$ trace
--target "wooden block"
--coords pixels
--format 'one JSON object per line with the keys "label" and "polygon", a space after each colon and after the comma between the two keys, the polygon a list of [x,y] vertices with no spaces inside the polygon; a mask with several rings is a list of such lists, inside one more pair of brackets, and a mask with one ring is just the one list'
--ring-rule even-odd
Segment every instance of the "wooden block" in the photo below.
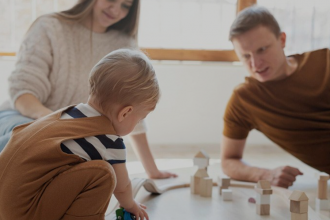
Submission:
{"label": "wooden block", "polygon": [[319,180],[318,183],[318,199],[325,200],[327,199],[327,180]]}
{"label": "wooden block", "polygon": [[228,189],[228,187],[221,187],[223,186],[219,187],[219,194],[222,195],[222,191],[225,189]]}
{"label": "wooden block", "polygon": [[208,165],[209,167],[209,159],[203,158],[194,158],[193,160],[193,164],[197,166],[198,166],[199,169],[205,169]]}
{"label": "wooden block", "polygon": [[199,191],[200,187],[199,189],[200,182],[200,178],[193,176],[191,176],[191,180],[190,185],[192,195],[193,194],[199,194]]}
{"label": "wooden block", "polygon": [[303,213],[307,213],[308,211],[308,201],[295,201],[291,200],[290,203],[290,212],[295,213],[301,214]]}
{"label": "wooden block", "polygon": [[328,174],[324,172],[319,172],[321,173],[316,173],[315,176],[318,180],[322,180],[326,181],[330,179],[330,178],[329,174]]}
{"label": "wooden block", "polygon": [[265,180],[259,180],[257,183],[256,188],[261,189],[271,189],[271,186],[269,181]]}
{"label": "wooden block", "polygon": [[220,177],[219,175],[218,180],[218,186],[222,187],[220,186],[228,188],[230,185],[230,178],[228,177]]}
{"label": "wooden block", "polygon": [[223,201],[232,201],[232,190],[230,189],[223,189],[222,192],[222,197]]}
{"label": "wooden block", "polygon": [[318,210],[328,210],[330,209],[330,205],[329,200],[325,199],[327,200],[323,200],[316,198],[315,209]]}
{"label": "wooden block", "polygon": [[212,178],[206,177],[200,180],[200,189],[199,191],[201,196],[206,197],[211,197],[212,195],[213,182]]}
{"label": "wooden block", "polygon": [[257,192],[256,199],[256,204],[270,204],[270,195],[266,195],[258,194]]}
{"label": "wooden block", "polygon": [[308,213],[301,213],[303,214],[295,213],[291,213],[291,220],[308,220]]}
{"label": "wooden block", "polygon": [[256,204],[256,211],[258,215],[270,215],[270,205],[268,204]]}
{"label": "wooden block", "polygon": [[296,191],[293,191],[289,198],[290,200],[297,201],[308,201],[308,197],[307,196],[304,192],[298,190],[294,190]]}
{"label": "wooden block", "polygon": [[204,169],[198,169],[194,175],[196,177],[202,178],[206,177],[210,177],[209,176],[206,170]]}
{"label": "wooden block", "polygon": [[263,189],[255,188],[255,191],[260,194],[265,195],[270,195],[274,192],[273,191],[272,189],[265,189],[267,190]]}

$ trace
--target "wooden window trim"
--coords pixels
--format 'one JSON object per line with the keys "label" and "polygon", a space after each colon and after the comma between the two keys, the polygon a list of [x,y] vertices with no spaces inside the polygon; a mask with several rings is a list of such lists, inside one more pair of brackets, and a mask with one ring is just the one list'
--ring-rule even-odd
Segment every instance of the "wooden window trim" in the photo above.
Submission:
{"label": "wooden window trim", "polygon": [[[166,49],[159,49],[145,48],[141,49],[148,54],[151,59],[156,60],[170,60],[193,61],[221,61],[228,62],[239,61],[234,50],[200,50]],[[236,13],[240,12],[242,10],[252,5],[257,3],[257,0],[237,0],[237,4]]]}
{"label": "wooden window trim", "polygon": [[[238,59],[234,51],[235,50],[195,50],[173,49],[168,49],[146,48],[140,48],[146,52],[151,59],[156,60],[170,60],[193,61],[224,61],[229,62],[238,61]],[[258,0],[237,0],[237,13],[245,8],[255,4]],[[13,52],[0,52],[0,56],[14,56],[17,54]]]}

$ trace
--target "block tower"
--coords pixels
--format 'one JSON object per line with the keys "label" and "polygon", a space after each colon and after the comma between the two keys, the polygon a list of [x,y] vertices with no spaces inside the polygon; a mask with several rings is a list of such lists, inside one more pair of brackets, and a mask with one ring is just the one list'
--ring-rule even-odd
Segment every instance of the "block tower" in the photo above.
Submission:
{"label": "block tower", "polygon": [[255,187],[256,195],[256,210],[257,214],[262,215],[270,215],[270,197],[272,193],[270,182],[266,180],[260,180]]}
{"label": "block tower", "polygon": [[330,208],[329,199],[328,201],[327,194],[327,182],[329,178],[329,175],[326,173],[321,172],[323,173],[318,173],[317,172],[316,177],[318,180],[318,196],[316,199],[315,208],[318,210],[329,210]]}
{"label": "block tower", "polygon": [[304,192],[295,190],[290,196],[289,199],[291,200],[290,203],[291,220],[308,220],[308,198]]}
{"label": "block tower", "polygon": [[198,169],[194,175],[195,176],[191,176],[191,186],[190,184],[192,194],[200,194],[201,196],[210,197],[212,194],[212,190],[213,182],[211,178],[209,178],[209,176],[207,172],[207,168],[209,164],[209,156],[205,151],[201,150],[195,156],[193,160],[194,165],[198,166]]}
{"label": "block tower", "polygon": [[230,178],[226,176],[220,176],[219,175],[218,180],[219,194],[222,195],[222,190],[227,189],[229,188],[230,184]]}

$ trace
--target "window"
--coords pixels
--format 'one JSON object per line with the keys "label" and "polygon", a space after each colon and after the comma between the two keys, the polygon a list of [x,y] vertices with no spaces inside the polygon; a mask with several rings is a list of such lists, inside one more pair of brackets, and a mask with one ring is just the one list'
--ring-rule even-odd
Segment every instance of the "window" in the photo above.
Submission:
{"label": "window", "polygon": [[296,53],[300,53],[321,48],[328,48],[330,45],[330,16],[329,11],[330,9],[329,0],[316,0],[312,1],[308,0],[279,0],[275,1],[271,0],[258,0],[258,4],[264,6],[270,10],[279,23],[281,28],[287,35],[287,41],[285,51],[287,55]]}
{"label": "window", "polygon": [[[139,34],[139,44],[142,49],[147,52],[152,59],[193,60],[218,61],[235,61],[237,58],[228,39],[229,28],[235,17],[236,11],[248,6],[256,2],[256,0],[141,0],[141,10]],[[43,14],[67,9],[76,3],[77,0],[22,0],[18,1],[10,0],[2,0],[0,3],[0,33],[0,55],[14,55],[31,23],[39,16]]]}

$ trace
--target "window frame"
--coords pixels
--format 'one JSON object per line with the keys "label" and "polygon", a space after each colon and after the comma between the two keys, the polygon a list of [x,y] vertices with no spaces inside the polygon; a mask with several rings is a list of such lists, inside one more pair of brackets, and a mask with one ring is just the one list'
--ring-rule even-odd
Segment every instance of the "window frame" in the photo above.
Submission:
{"label": "window frame", "polygon": [[[149,48],[141,48],[141,50],[145,52],[152,60],[168,60],[191,61],[219,61],[230,62],[239,61],[234,50],[199,50],[177,49],[171,49]],[[236,14],[245,8],[257,3],[257,0],[237,0]],[[0,56],[16,56],[15,52],[0,52]]]}

